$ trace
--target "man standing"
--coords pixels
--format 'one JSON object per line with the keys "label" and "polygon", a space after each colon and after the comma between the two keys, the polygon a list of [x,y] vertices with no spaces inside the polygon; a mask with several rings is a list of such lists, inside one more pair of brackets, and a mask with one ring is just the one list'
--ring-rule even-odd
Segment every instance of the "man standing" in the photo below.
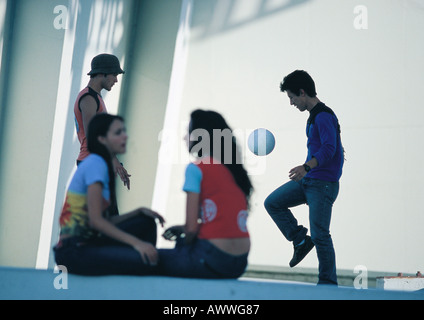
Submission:
{"label": "man standing", "polygon": [[[81,146],[79,155],[77,159],[77,164],[84,160],[89,154],[87,146],[86,132],[88,132],[88,125],[91,119],[98,113],[107,113],[106,107],[101,95],[103,89],[110,91],[116,82],[118,82],[117,75],[126,73],[121,69],[118,57],[108,54],[101,54],[93,58],[91,65],[92,70],[88,73],[90,80],[87,86],[79,94],[76,100],[74,107],[75,120],[77,133]],[[114,156],[113,163],[116,171],[127,188],[130,189],[130,176],[118,159]]]}
{"label": "man standing", "polygon": [[[340,135],[340,126],[337,118],[333,111],[320,101],[317,97],[314,81],[306,71],[298,70],[285,77],[280,86],[281,92],[286,92],[291,104],[298,108],[301,112],[308,111],[310,115],[307,124],[307,147],[308,151],[305,163],[290,170],[289,175],[290,181],[280,187],[268,196],[264,204],[267,211],[287,240],[293,242],[294,252],[292,259],[289,264],[291,268],[295,266],[311,251],[315,244],[319,265],[319,279],[318,284],[332,284],[337,285],[336,264],[335,253],[330,232],[330,223],[333,204],[337,197],[339,190],[339,180],[341,176],[344,159],[344,152]],[[298,224],[290,209],[301,204],[307,204],[309,208],[309,216],[311,236],[307,235],[307,228]]]}

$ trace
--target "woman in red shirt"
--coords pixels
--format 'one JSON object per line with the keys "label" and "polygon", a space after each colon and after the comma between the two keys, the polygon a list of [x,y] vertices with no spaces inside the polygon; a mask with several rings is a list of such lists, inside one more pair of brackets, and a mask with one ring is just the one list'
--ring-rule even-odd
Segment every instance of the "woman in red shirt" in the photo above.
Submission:
{"label": "woman in red shirt", "polygon": [[211,111],[196,110],[191,115],[189,130],[188,145],[189,151],[198,159],[187,166],[185,183],[183,189],[187,194],[186,221],[185,225],[172,227],[165,231],[164,238],[168,240],[177,240],[175,249],[158,249],[159,255],[158,273],[162,275],[185,277],[210,278],[236,278],[242,275],[246,269],[248,255],[250,248],[250,240],[247,228],[248,201],[253,188],[246,171],[242,165],[239,152],[232,131],[219,113]]}

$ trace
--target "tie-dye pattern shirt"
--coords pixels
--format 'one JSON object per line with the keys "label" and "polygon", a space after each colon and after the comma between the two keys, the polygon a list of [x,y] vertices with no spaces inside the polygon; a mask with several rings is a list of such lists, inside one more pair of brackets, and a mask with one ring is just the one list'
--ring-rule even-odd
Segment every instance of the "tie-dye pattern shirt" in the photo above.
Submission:
{"label": "tie-dye pattern shirt", "polygon": [[103,186],[102,196],[103,194],[103,212],[109,207],[110,203],[109,178],[107,164],[103,158],[96,154],[91,154],[80,164],[72,179],[66,195],[65,201],[59,221],[60,225],[60,235],[65,235],[76,236],[88,239],[98,236],[98,232],[91,228],[89,224],[89,220],[87,204],[87,194],[88,186],[100,182]]}

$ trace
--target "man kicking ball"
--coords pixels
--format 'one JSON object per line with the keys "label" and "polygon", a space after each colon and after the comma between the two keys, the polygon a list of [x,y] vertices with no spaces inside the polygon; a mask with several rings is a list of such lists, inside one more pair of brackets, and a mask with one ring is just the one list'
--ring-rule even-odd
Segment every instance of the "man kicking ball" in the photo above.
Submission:
{"label": "man kicking ball", "polygon": [[[333,204],[337,197],[339,190],[339,180],[341,176],[344,160],[344,152],[341,140],[339,123],[335,113],[317,98],[315,83],[309,74],[305,71],[297,70],[285,77],[280,86],[281,92],[286,92],[291,104],[298,108],[301,112],[308,111],[310,115],[307,124],[307,155],[306,162],[290,170],[289,175],[290,181],[278,188],[267,197],[264,204],[267,211],[287,240],[293,242],[294,250],[293,257],[289,264],[291,268],[296,266],[315,246],[319,263],[319,279],[318,284],[330,284],[337,285],[336,264],[335,253],[330,232],[330,223]],[[288,209],[305,203],[309,206],[310,236],[307,235],[308,229],[298,223],[290,209]]]}

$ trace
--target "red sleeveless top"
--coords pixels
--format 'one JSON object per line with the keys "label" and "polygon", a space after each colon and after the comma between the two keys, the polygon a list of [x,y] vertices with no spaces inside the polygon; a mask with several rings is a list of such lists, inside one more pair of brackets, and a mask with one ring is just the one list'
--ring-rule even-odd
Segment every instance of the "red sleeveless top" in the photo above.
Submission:
{"label": "red sleeveless top", "polygon": [[202,175],[201,184],[201,214],[202,224],[199,231],[198,238],[202,239],[225,238],[246,238],[250,236],[247,229],[247,216],[248,216],[246,196],[236,183],[230,171],[225,165],[218,163],[213,163],[213,159],[205,162],[205,158],[203,161],[195,164],[201,171]]}
{"label": "red sleeveless top", "polygon": [[101,96],[95,91],[89,87],[87,87],[81,91],[78,96],[75,103],[74,108],[75,122],[77,134],[80,144],[80,152],[77,160],[81,161],[85,159],[89,154],[87,143],[86,134],[84,128],[81,109],[80,108],[80,102],[82,98],[88,95],[92,96],[96,100],[97,104],[97,113],[108,113],[104,102]]}

